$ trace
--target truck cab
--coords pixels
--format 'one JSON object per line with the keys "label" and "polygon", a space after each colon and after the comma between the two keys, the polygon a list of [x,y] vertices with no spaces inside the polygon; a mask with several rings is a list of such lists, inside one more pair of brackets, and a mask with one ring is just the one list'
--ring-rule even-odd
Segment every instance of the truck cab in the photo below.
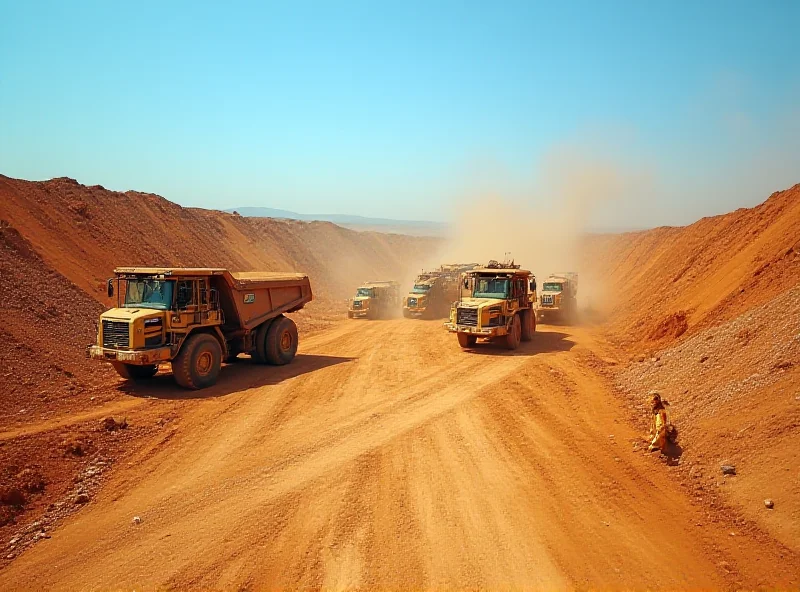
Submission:
{"label": "truck cab", "polygon": [[438,299],[441,286],[440,278],[437,274],[431,273],[424,273],[417,276],[411,289],[408,294],[403,297],[403,314],[406,318],[417,317],[421,317],[434,312],[430,305]]}
{"label": "truck cab", "polygon": [[444,325],[449,331],[457,334],[460,345],[465,348],[474,346],[480,337],[488,341],[502,339],[508,349],[516,349],[521,341],[528,341],[532,339],[536,324],[534,311],[535,301],[535,281],[531,273],[512,263],[498,263],[492,260],[486,267],[476,268],[462,275],[461,298],[451,306],[450,321]]}
{"label": "truck cab", "polygon": [[577,296],[578,274],[573,272],[553,273],[542,283],[542,287],[537,314],[540,320],[555,319],[563,321],[572,319],[577,311]]}
{"label": "truck cab", "polygon": [[399,293],[399,284],[394,281],[374,281],[365,283],[357,288],[355,296],[348,302],[348,318],[359,318],[364,317],[370,319],[384,318],[392,316],[399,309],[401,301]]}
{"label": "truck cab", "polygon": [[117,306],[101,314],[97,345],[105,350],[103,357],[110,360],[148,365],[170,359],[172,348],[179,345],[188,332],[198,327],[217,327],[223,323],[223,314],[220,306],[218,290],[211,288],[209,276],[174,275],[170,273],[141,273],[116,270],[115,278],[108,281],[108,296],[117,296]]}

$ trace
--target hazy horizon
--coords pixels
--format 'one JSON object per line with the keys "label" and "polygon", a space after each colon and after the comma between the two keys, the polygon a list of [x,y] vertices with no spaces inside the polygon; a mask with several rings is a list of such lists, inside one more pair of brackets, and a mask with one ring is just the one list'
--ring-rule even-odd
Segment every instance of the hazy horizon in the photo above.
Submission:
{"label": "hazy horizon", "polygon": [[0,173],[36,181],[63,175],[111,189],[152,192],[185,206],[211,208],[266,207],[308,214],[351,215],[399,220],[452,221],[464,201],[509,202],[533,212],[548,212],[554,200],[580,186],[580,193],[603,193],[603,200],[590,200],[584,225],[595,230],[689,224],[700,218],[754,205],[800,180],[800,74],[793,40],[800,4],[780,1],[763,6],[742,2],[705,2],[689,5],[575,2],[559,7],[522,2],[489,7],[480,3],[394,6],[317,4],[299,7],[240,4],[218,7],[179,2],[122,7],[97,3],[28,5],[6,2],[0,29],[0,54],[9,57],[0,68]]}

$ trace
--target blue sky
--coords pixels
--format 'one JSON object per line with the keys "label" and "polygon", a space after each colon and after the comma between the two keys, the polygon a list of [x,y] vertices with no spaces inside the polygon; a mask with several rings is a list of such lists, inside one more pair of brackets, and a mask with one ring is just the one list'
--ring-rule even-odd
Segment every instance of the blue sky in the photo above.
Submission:
{"label": "blue sky", "polygon": [[87,184],[155,192],[183,205],[219,208],[260,205],[304,212],[447,220],[457,200],[477,187],[535,203],[549,198],[548,169],[555,155],[579,153],[575,165],[562,166],[559,174],[580,177],[585,166],[599,162],[637,180],[591,224],[626,227],[681,223],[763,201],[770,193],[800,181],[800,2],[418,2],[164,3],[16,2],[0,0],[0,173],[33,180],[67,175]]}

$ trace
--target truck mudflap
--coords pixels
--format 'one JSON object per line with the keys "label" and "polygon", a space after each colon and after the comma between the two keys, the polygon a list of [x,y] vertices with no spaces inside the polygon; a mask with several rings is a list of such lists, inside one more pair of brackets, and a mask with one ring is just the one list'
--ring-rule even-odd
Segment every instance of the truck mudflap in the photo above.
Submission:
{"label": "truck mudflap", "polygon": [[505,326],[481,328],[467,325],[458,325],[454,323],[444,323],[444,327],[450,332],[457,333],[463,333],[476,335],[480,337],[497,337],[506,335],[508,332]]}
{"label": "truck mudflap", "polygon": [[109,361],[116,361],[128,364],[137,365],[149,365],[158,363],[164,361],[169,361],[172,357],[171,349],[169,346],[138,351],[126,350],[115,350],[95,345],[87,346],[86,355],[87,358]]}

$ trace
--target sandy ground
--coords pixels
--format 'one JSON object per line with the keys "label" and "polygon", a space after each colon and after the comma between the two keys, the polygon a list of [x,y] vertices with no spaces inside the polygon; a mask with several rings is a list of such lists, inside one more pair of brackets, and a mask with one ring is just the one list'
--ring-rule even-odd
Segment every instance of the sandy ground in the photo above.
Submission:
{"label": "sandy ground", "polygon": [[180,407],[183,418],[115,473],[91,503],[0,571],[0,589],[256,589],[289,587],[324,588],[634,588],[639,589],[797,587],[798,557],[767,536],[743,535],[734,523],[713,513],[677,483],[663,461],[634,447],[638,437],[606,378],[594,369],[616,354],[588,328],[541,327],[533,342],[512,353],[488,344],[464,352],[437,321],[344,321],[303,341],[296,362],[282,368],[258,367],[244,360],[225,368],[219,384],[200,394],[180,392],[167,374],[122,401],[132,422]]}

